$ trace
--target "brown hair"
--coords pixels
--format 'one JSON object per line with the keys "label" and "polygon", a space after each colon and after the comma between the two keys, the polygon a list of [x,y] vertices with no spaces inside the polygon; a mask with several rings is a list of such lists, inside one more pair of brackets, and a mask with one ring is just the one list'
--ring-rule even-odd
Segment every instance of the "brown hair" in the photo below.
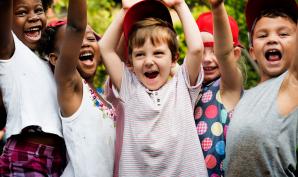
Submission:
{"label": "brown hair", "polygon": [[250,30],[249,35],[249,40],[251,47],[253,43],[253,38],[254,29],[256,24],[261,18],[266,17],[271,18],[275,18],[280,17],[288,19],[294,23],[297,24],[298,16],[294,14],[288,13],[286,9],[281,9],[283,8],[278,9],[279,8],[275,9],[267,9],[262,11],[259,16],[255,19],[253,24],[252,25],[252,29],[248,29]]}
{"label": "brown hair", "polygon": [[138,47],[142,47],[145,43],[147,39],[150,39],[151,43],[155,46],[161,43],[167,43],[172,55],[172,61],[176,60],[176,57],[175,57],[178,52],[178,48],[179,48],[177,39],[177,35],[172,26],[166,22],[156,18],[148,18],[137,22],[133,25],[131,33],[129,36],[128,46],[128,50],[129,56],[131,56],[133,48]]}

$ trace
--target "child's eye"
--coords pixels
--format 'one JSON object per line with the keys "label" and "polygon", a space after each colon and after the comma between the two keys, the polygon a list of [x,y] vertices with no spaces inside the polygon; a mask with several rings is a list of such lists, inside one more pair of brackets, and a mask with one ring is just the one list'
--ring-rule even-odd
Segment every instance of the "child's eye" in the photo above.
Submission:
{"label": "child's eye", "polygon": [[26,15],[27,13],[27,11],[25,10],[20,10],[16,11],[15,15],[21,17]]}
{"label": "child's eye", "polygon": [[160,57],[164,55],[164,52],[160,51],[156,51],[155,53],[154,51],[154,55],[158,57]]}
{"label": "child's eye", "polygon": [[145,55],[144,53],[140,52],[141,53],[137,53],[136,52],[135,57],[139,58]]}
{"label": "child's eye", "polygon": [[87,39],[88,41],[92,41],[92,42],[96,40],[96,38],[94,37],[88,37]]}
{"label": "child's eye", "polygon": [[264,38],[268,36],[265,34],[260,34],[256,37],[259,38]]}
{"label": "child's eye", "polygon": [[44,9],[41,7],[39,7],[35,9],[35,13],[39,14],[43,14],[44,13]]}
{"label": "child's eye", "polygon": [[289,36],[289,34],[285,32],[281,33],[280,32],[280,36],[285,37],[285,36]]}

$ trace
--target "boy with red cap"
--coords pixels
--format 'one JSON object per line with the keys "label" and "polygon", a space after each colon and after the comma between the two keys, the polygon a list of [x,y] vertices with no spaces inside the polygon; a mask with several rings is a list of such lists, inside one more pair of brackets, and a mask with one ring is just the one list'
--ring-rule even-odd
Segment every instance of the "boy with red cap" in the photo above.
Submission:
{"label": "boy with red cap", "polygon": [[[245,176],[255,177],[274,176],[297,176],[298,120],[298,98],[297,94],[298,82],[298,60],[297,45],[298,41],[297,28],[298,7],[295,0],[249,0],[246,9],[247,24],[250,31],[251,41],[251,45],[250,53],[257,61],[260,67],[261,73],[261,83],[256,87],[247,91],[236,106],[229,128],[227,136],[226,170],[226,176],[240,177]],[[288,71],[282,74],[287,68]]]}
{"label": "boy with red cap", "polygon": [[[125,8],[129,6],[130,1],[123,1],[124,8],[113,22],[104,35],[100,42],[100,49],[102,53],[103,61],[114,85],[119,93],[120,97],[123,102],[125,114],[124,122],[123,143],[120,161],[119,176],[208,176],[203,156],[197,136],[194,124],[193,108],[199,93],[203,76],[200,69],[201,61],[203,54],[203,45],[199,30],[186,3],[182,0],[164,1],[168,6],[174,7],[181,20],[185,34],[188,47],[186,59],[173,78],[169,79],[171,70],[176,64],[178,57],[177,37],[173,27],[171,17],[167,8],[161,1],[151,0],[145,0],[135,4],[125,12]],[[132,72],[123,64],[116,50],[122,31],[121,25],[122,21],[125,40],[128,45],[128,55],[132,65]]]}
{"label": "boy with red cap", "polygon": [[201,32],[202,39],[204,44],[204,54],[203,58],[204,80],[201,94],[202,96],[195,108],[195,121],[199,138],[205,159],[206,166],[208,170],[208,175],[212,177],[215,176],[223,176],[222,162],[225,157],[225,151],[226,133],[233,110],[238,101],[239,101],[242,90],[242,75],[237,63],[241,56],[241,45],[238,39],[238,32],[239,32],[237,23],[232,17],[228,16],[222,0],[218,0],[214,1],[210,1],[212,8],[212,13],[208,12],[201,14],[197,20],[197,24]]}

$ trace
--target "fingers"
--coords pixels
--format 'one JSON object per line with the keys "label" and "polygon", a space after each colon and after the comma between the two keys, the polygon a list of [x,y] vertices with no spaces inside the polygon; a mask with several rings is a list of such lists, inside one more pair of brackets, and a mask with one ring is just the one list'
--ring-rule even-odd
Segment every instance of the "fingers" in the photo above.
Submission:
{"label": "fingers", "polygon": [[211,3],[212,8],[216,8],[225,1],[223,0],[209,0],[210,5]]}

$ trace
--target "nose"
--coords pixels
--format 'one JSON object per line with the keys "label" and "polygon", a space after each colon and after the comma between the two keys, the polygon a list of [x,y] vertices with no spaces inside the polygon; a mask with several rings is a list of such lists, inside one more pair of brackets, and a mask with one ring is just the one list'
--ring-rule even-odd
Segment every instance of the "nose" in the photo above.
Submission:
{"label": "nose", "polygon": [[215,54],[212,52],[205,52],[203,58],[203,64],[206,64],[204,65],[211,63],[215,58]]}
{"label": "nose", "polygon": [[267,44],[271,45],[279,43],[278,42],[278,36],[276,35],[271,35],[268,39]]}
{"label": "nose", "polygon": [[87,47],[89,47],[90,46],[89,41],[85,38],[84,37],[82,44],[82,48]]}
{"label": "nose", "polygon": [[38,14],[34,13],[33,13],[29,16],[28,21],[31,22],[35,22],[39,20],[40,18]]}
{"label": "nose", "polygon": [[147,67],[151,67],[154,63],[152,57],[148,57],[148,55],[145,59],[145,66]]}

